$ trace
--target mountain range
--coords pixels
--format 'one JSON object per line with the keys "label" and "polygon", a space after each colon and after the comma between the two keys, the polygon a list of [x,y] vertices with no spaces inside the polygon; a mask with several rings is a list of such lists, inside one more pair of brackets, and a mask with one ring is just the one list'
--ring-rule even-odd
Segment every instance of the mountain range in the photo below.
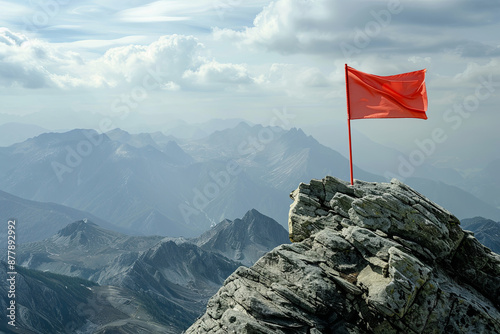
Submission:
{"label": "mountain range", "polygon": [[[196,237],[220,221],[242,216],[253,207],[286,227],[288,211],[287,194],[302,180],[317,178],[327,174],[349,179],[349,163],[341,154],[319,143],[299,129],[284,130],[276,127],[251,126],[243,122],[235,127],[216,131],[201,139],[180,139],[161,133],[130,134],[117,128],[106,134],[99,134],[92,130],[74,130],[63,133],[46,133],[11,146],[0,148],[0,189],[16,196],[36,201],[52,202],[85,211],[122,229],[132,231],[133,234]],[[440,182],[419,178],[410,178],[407,182],[447,208],[456,212],[459,218],[479,216],[500,220],[500,210],[459,188]],[[355,178],[381,182],[382,177],[354,167]]]}
{"label": "mountain range", "polygon": [[[79,129],[58,133],[36,133],[44,129],[26,128],[24,134],[33,133],[32,138],[0,149],[0,220],[17,219],[17,261],[19,265],[19,304],[22,310],[21,328],[27,333],[71,332],[92,333],[178,333],[184,330],[202,314],[209,299],[236,269],[237,275],[253,271],[240,265],[249,267],[278,245],[289,244],[288,222],[290,203],[289,195],[308,210],[316,203],[306,201],[327,189],[318,187],[320,181],[311,181],[310,194],[301,182],[329,175],[349,180],[349,162],[342,154],[321,144],[314,138],[295,128],[287,130],[231,120],[231,128],[213,121],[205,131],[199,126],[187,128],[185,124],[172,124],[170,131],[133,134],[117,128],[102,135],[92,130]],[[405,181],[438,205],[426,203],[425,209],[433,214],[443,206],[461,219],[467,238],[475,237],[496,253],[500,249],[498,188],[498,159],[479,171],[464,176],[451,169],[439,169],[429,165]],[[363,209],[358,202],[347,203],[344,195],[361,197],[348,191],[333,203],[323,204],[339,214],[337,228],[347,229],[339,217],[348,214],[341,209],[351,206],[361,217],[376,216],[373,221],[385,225],[377,210]],[[373,168],[365,161],[362,165],[370,172],[354,166],[355,178],[370,181],[358,183],[360,192],[376,189],[382,179],[383,163]],[[379,236],[426,254],[426,248],[377,230]],[[316,207],[305,215],[330,217],[329,212]],[[302,225],[311,230],[322,224],[321,219],[309,219]],[[305,250],[296,244],[281,246],[283,251],[295,249],[297,254]],[[6,282],[0,285],[2,307],[6,306]],[[261,269],[278,256],[273,253],[260,262]],[[299,185],[305,197],[300,198],[289,193]],[[382,154],[397,159],[399,153],[389,150]],[[278,285],[271,283],[270,288],[290,295]],[[423,197],[412,190],[411,196],[420,201]],[[380,262],[368,255],[367,261]],[[2,323],[1,332],[10,330]],[[371,153],[377,157],[375,144]],[[413,239],[412,232],[403,237]],[[306,276],[318,270],[303,272]],[[7,271],[3,262],[0,271]]]}
{"label": "mountain range", "polygon": [[[59,282],[76,278],[92,282],[92,291],[102,291],[106,295],[111,294],[116,296],[118,305],[127,298],[138,302],[137,307],[144,311],[146,316],[169,329],[159,332],[178,333],[189,326],[203,311],[210,296],[214,294],[228,276],[243,264],[252,265],[259,257],[279,244],[289,243],[287,231],[278,223],[255,210],[250,210],[243,218],[232,221],[224,220],[198,238],[188,240],[181,238],[165,238],[158,236],[132,236],[105,229],[87,220],[78,221],[68,225],[49,238],[41,241],[23,244],[18,247],[17,260],[19,265],[36,273],[53,273],[58,275],[54,280]],[[128,326],[133,326],[128,322],[121,321]],[[157,331],[145,331],[145,333],[156,333]],[[89,319],[95,325],[94,318]],[[101,323],[109,327],[110,323]],[[27,301],[24,305],[29,308]]]}

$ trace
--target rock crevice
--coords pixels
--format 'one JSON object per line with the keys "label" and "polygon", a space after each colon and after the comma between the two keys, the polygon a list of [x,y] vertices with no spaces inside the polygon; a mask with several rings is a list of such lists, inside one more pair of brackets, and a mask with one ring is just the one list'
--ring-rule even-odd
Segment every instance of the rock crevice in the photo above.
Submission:
{"label": "rock crevice", "polygon": [[454,215],[396,179],[389,183],[370,183],[358,181],[352,186],[344,181],[328,176],[321,180],[313,180],[308,184],[301,183],[297,189],[291,193],[292,203],[289,216],[289,234],[293,244],[279,246],[264,256],[251,268],[241,267],[227,279],[222,288],[208,303],[207,312],[188,329],[187,333],[442,333],[500,333],[500,257],[481,244],[469,233],[460,228],[460,222]]}

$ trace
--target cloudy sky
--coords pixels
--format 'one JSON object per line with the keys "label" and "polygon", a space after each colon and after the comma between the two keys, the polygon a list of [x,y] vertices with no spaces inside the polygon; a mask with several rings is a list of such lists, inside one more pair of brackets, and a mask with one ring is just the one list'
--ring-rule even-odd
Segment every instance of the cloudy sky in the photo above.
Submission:
{"label": "cloudy sky", "polygon": [[42,0],[16,1],[2,0],[0,19],[0,124],[10,121],[36,122],[49,129],[80,127],[99,129],[101,119],[108,117],[118,126],[131,129],[140,124],[157,131],[175,119],[200,122],[214,118],[242,118],[258,123],[269,124],[275,122],[277,113],[288,113],[287,126],[301,127],[325,141],[330,130],[333,138],[345,138],[346,115],[344,63],[368,73],[387,75],[427,68],[426,80],[429,98],[428,120],[362,120],[353,122],[354,129],[373,139],[409,152],[418,148],[416,140],[433,139],[438,145],[434,161],[456,158],[465,150],[470,153],[465,159],[474,159],[478,151],[498,158],[500,82],[500,0],[411,1],[264,0],[161,0],[152,2],[132,0]]}

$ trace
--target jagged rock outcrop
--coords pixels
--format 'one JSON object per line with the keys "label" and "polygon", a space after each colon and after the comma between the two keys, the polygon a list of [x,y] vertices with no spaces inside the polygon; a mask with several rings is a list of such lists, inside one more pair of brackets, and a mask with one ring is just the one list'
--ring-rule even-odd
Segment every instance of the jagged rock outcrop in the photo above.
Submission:
{"label": "jagged rock outcrop", "polygon": [[290,195],[294,201],[290,208],[289,231],[293,244],[279,246],[264,256],[251,268],[241,267],[229,277],[216,295],[209,301],[206,313],[189,328],[186,333],[438,333],[500,333],[500,257],[478,242],[472,234],[461,230],[458,219],[449,212],[397,180],[387,183],[368,183],[356,181],[354,186],[332,177],[327,177],[322,180],[313,180],[308,184],[302,184]]}

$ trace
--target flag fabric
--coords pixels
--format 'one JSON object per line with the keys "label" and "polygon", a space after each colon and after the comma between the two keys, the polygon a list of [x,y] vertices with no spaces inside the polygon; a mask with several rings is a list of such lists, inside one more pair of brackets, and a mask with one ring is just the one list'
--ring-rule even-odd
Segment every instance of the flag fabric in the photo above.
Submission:
{"label": "flag fabric", "polygon": [[365,73],[357,70],[346,65],[346,84],[348,103],[348,119],[355,119],[378,118],[414,118],[427,119],[426,113],[427,107],[427,95],[425,83],[425,69],[417,71],[388,76],[381,76]]}

